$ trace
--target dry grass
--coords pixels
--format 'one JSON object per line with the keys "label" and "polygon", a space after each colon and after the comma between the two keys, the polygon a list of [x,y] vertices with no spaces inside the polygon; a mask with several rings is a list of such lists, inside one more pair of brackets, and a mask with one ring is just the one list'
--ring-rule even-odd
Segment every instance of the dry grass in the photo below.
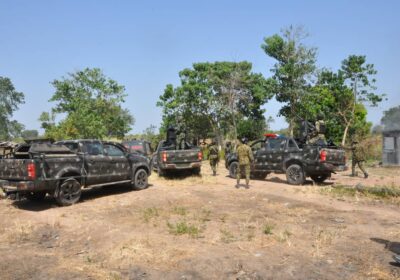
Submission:
{"label": "dry grass", "polygon": [[31,240],[32,236],[32,234],[36,228],[35,227],[31,222],[27,222],[15,221],[13,226],[5,229],[5,240],[11,243],[25,242]]}
{"label": "dry grass", "polygon": [[187,248],[181,249],[181,245],[177,244],[171,240],[169,241],[161,240],[157,237],[149,237],[147,238],[133,239],[116,246],[118,249],[112,251],[109,261],[113,263],[117,263],[119,267],[128,267],[131,265],[136,263],[147,264],[155,268],[167,268],[176,267],[178,262],[183,259],[188,257],[193,254],[193,250]]}
{"label": "dry grass", "polygon": [[178,235],[183,235],[187,234],[189,236],[193,238],[198,238],[201,231],[201,229],[199,227],[192,224],[188,223],[185,221],[179,221],[181,222],[173,223],[167,222],[167,225],[171,234]]}
{"label": "dry grass", "polygon": [[313,251],[312,255],[319,258],[324,256],[324,251],[331,246],[332,246],[333,242],[341,236],[341,230],[339,229],[329,228],[325,228],[318,226],[312,229],[312,235],[314,238],[312,246],[313,247]]}
{"label": "dry grass", "polygon": [[338,185],[320,188],[320,192],[323,194],[329,194],[340,197],[347,196],[353,197],[356,196],[362,196],[371,198],[376,199],[387,199],[385,200],[391,199],[398,200],[400,197],[400,187],[395,185],[385,186],[378,186],[368,187],[361,184],[357,184],[356,186]]}
{"label": "dry grass", "polygon": [[154,207],[149,207],[151,208],[147,208],[142,211],[143,219],[143,220],[147,223],[151,220],[155,218],[159,217],[159,209]]}

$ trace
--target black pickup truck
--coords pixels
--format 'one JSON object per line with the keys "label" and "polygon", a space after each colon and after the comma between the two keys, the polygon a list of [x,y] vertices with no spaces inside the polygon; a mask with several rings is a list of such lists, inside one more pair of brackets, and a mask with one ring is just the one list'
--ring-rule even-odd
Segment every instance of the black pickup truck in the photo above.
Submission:
{"label": "black pickup truck", "polygon": [[132,153],[133,152],[139,153],[151,159],[153,152],[150,142],[145,140],[138,140],[134,139],[132,140],[128,140],[124,141],[121,143],[126,149]]}
{"label": "black pickup truck", "polygon": [[135,189],[143,189],[147,187],[151,170],[148,158],[136,153],[130,153],[119,143],[94,140],[71,140],[57,142],[53,144],[47,143],[28,143],[20,145],[15,149],[12,158],[0,159],[0,187],[9,197],[26,196],[29,200],[41,200],[48,194],[53,195],[58,204],[62,206],[72,205],[80,199],[82,188],[129,183]]}
{"label": "black pickup truck", "polygon": [[195,174],[199,174],[201,170],[201,164],[203,155],[199,147],[190,144],[184,141],[177,147],[174,145],[169,145],[167,141],[162,140],[159,144],[153,156],[152,161],[152,165],[154,170],[161,176],[165,175],[168,171],[173,170],[191,170]]}
{"label": "black pickup truck", "polygon": [[[268,137],[264,139],[256,141],[251,145],[254,157],[254,161],[251,167],[251,174],[253,178],[264,179],[270,172],[281,173],[286,173],[287,182],[290,184],[299,185],[303,184],[308,176],[312,178],[315,182],[323,182],[328,178],[336,171],[341,171],[346,169],[346,162],[345,151],[334,146],[315,145],[303,144],[305,145],[298,144],[295,139],[280,136]],[[226,156],[225,161],[226,168],[228,169],[231,177],[235,178],[238,162],[236,153],[231,153]]]}

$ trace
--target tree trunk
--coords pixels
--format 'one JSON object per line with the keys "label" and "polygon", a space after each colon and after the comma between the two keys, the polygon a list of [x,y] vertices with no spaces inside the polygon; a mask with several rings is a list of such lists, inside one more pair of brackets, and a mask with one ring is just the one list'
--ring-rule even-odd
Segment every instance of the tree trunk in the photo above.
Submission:
{"label": "tree trunk", "polygon": [[293,137],[294,131],[294,121],[295,120],[291,119],[289,125],[289,129],[290,137]]}
{"label": "tree trunk", "polygon": [[351,122],[348,122],[346,125],[343,136],[341,145],[344,146],[346,141],[348,130],[350,126]]}

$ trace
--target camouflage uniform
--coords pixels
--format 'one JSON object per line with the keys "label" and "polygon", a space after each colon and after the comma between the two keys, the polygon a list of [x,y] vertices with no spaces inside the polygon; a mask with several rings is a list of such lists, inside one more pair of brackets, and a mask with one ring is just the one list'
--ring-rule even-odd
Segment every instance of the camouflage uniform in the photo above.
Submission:
{"label": "camouflage uniform", "polygon": [[365,157],[363,151],[362,152],[362,147],[357,141],[353,141],[351,146],[352,156],[352,176],[356,176],[355,168],[356,166],[357,165],[364,174],[364,178],[368,178],[368,174],[364,168],[363,165],[364,160],[365,162]]}
{"label": "camouflage uniform", "polygon": [[237,149],[237,153],[239,164],[236,176],[237,176],[237,185],[239,185],[242,172],[244,171],[245,172],[246,180],[246,186],[250,185],[249,184],[250,178],[250,166],[254,159],[253,156],[251,148],[245,143],[242,143]]}
{"label": "camouflage uniform", "polygon": [[318,142],[325,142],[325,124],[324,120],[317,120],[315,124],[315,136],[314,136],[308,141],[313,144],[314,144]]}
{"label": "camouflage uniform", "polygon": [[215,143],[211,143],[213,144],[209,147],[209,157],[210,165],[212,169],[214,177],[215,176],[216,176],[217,165],[219,161],[219,153],[218,148]]}

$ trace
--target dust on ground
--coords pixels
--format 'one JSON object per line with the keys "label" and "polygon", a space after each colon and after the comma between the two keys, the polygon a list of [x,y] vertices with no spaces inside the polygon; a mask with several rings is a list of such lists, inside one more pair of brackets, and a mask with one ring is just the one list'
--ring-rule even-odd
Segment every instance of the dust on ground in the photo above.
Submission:
{"label": "dust on ground", "polygon": [[168,178],[159,178],[155,172],[150,178],[151,187],[142,191],[133,191],[127,186],[113,186],[85,191],[81,202],[70,207],[57,207],[51,198],[39,204],[26,201],[15,202],[0,199],[0,279],[400,279],[400,267],[392,262],[392,255],[400,252],[400,240],[399,197],[393,200],[375,199],[360,196],[342,197],[335,196],[321,190],[341,185],[352,186],[359,185],[400,187],[400,169],[370,168],[370,179],[349,177],[349,172],[338,173],[319,187],[308,180],[304,186],[293,186],[286,184],[284,175],[271,174],[264,180],[252,181],[249,189],[234,187],[235,181],[227,176],[228,172],[221,164],[217,177],[213,177],[206,161],[201,176],[175,176]]}

